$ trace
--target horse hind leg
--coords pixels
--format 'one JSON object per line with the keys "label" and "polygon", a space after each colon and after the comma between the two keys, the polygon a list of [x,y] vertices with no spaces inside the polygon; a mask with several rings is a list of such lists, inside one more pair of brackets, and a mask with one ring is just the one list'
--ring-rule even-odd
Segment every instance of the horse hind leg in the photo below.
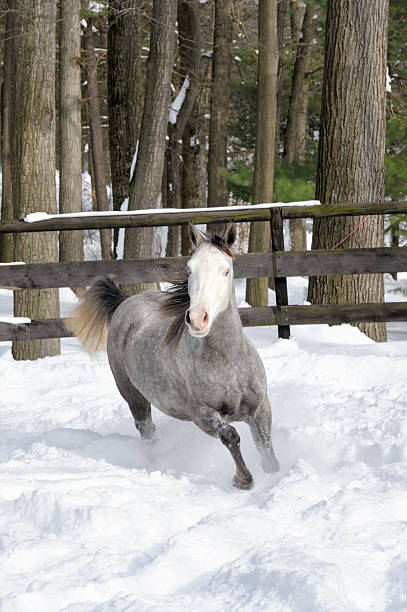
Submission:
{"label": "horse hind leg", "polygon": [[151,405],[137,389],[133,386],[132,401],[127,401],[137,429],[140,433],[142,439],[146,441],[154,441],[156,428],[152,420],[151,413]]}
{"label": "horse hind leg", "polygon": [[128,404],[134,420],[136,428],[140,433],[142,439],[148,441],[153,441],[156,428],[152,420],[151,413],[151,405],[146,399],[131,382],[127,375],[120,369],[114,366],[110,363],[117,387],[122,396]]}
{"label": "horse hind leg", "polygon": [[254,442],[260,454],[262,467],[264,471],[270,473],[279,471],[280,467],[273,448],[271,434],[271,424],[272,420],[271,413],[271,406],[267,394],[262,403],[258,408],[255,414],[253,421],[249,424]]}
{"label": "horse hind leg", "polygon": [[236,429],[224,420],[217,411],[207,406],[200,406],[198,410],[192,416],[193,420],[198,427],[206,433],[211,436],[219,438],[229,451],[236,465],[236,473],[233,479],[233,485],[241,489],[250,489],[253,485],[253,478],[245,464],[240,449],[240,437]]}

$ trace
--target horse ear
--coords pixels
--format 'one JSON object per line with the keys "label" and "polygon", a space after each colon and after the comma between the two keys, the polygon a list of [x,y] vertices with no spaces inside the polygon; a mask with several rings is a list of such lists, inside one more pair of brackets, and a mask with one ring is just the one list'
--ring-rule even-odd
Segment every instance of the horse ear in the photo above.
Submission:
{"label": "horse ear", "polygon": [[236,238],[236,226],[234,222],[231,222],[227,224],[223,237],[224,240],[228,246],[232,246]]}
{"label": "horse ear", "polygon": [[205,236],[196,228],[195,227],[192,222],[188,222],[188,234],[192,245],[193,245],[194,249],[198,248],[201,243],[205,241]]}

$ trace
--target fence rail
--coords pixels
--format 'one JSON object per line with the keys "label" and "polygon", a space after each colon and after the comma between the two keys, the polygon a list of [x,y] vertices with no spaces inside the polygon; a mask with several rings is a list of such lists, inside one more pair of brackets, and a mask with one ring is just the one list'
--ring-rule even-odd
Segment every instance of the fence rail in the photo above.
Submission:
{"label": "fence rail", "polygon": [[[353,249],[329,251],[324,250],[257,253],[236,256],[234,266],[234,277],[241,278],[282,277],[366,273],[393,273],[407,270],[407,247],[399,248],[383,248]],[[33,289],[56,288],[75,286],[87,286],[97,277],[109,275],[122,285],[137,282],[163,282],[176,279],[187,260],[187,256],[144,260],[89,261],[83,262],[8,265],[0,266],[0,287],[16,289]]]}
{"label": "fence rail", "polygon": [[[57,217],[30,223],[22,221],[0,222],[0,234],[39,231],[53,231],[170,225],[181,225],[189,222],[202,223],[237,221],[269,221],[271,228],[271,252],[257,253],[236,256],[234,270],[236,278],[275,277],[277,307],[243,308],[239,310],[243,326],[278,325],[280,337],[289,337],[289,325],[354,322],[407,321],[407,302],[308,306],[288,306],[287,277],[340,274],[393,273],[407,271],[407,247],[284,252],[283,219],[374,214],[407,213],[407,202],[392,202],[382,204],[374,203],[357,206],[348,204],[339,206],[298,206],[246,207],[217,210],[181,210],[177,212],[160,211],[139,214],[72,217]],[[16,264],[0,266],[0,287],[18,290],[87,286],[98,276],[112,275],[118,283],[127,284],[138,282],[162,282],[176,279],[188,258],[177,257],[145,260],[94,261],[67,263]],[[0,322],[0,341],[66,337],[72,336],[61,318],[20,324]]]}
{"label": "fence rail", "polygon": [[[292,325],[324,324],[332,324],[358,322],[407,321],[407,302],[396,302],[394,303],[384,303],[305,306],[263,307],[240,308],[239,313],[243,326],[247,327],[258,326],[277,326],[284,327]],[[41,320],[15,324],[0,322],[0,341],[71,337],[72,333],[66,328],[64,323],[66,319],[57,319]]]}
{"label": "fence rail", "polygon": [[137,211],[133,213],[108,214],[102,213],[98,214],[75,216],[64,216],[58,215],[42,220],[30,222],[13,220],[0,222],[0,233],[19,233],[45,231],[58,231],[139,227],[152,227],[172,225],[184,225],[191,221],[197,224],[206,224],[233,221],[237,222],[252,221],[271,221],[272,210],[281,210],[282,219],[315,218],[338,216],[354,216],[370,214],[396,214],[407,213],[407,203],[402,201],[380,203],[346,204],[334,206],[311,205],[287,206],[264,208],[257,206],[197,209],[184,209],[177,211],[163,211],[141,213]]}

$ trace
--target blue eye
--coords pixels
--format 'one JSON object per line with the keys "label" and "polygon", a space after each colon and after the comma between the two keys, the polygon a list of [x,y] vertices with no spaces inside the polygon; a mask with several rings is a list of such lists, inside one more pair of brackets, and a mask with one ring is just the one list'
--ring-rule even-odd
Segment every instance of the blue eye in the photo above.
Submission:
{"label": "blue eye", "polygon": [[229,269],[225,271],[224,274],[226,276],[228,276],[230,271]]}

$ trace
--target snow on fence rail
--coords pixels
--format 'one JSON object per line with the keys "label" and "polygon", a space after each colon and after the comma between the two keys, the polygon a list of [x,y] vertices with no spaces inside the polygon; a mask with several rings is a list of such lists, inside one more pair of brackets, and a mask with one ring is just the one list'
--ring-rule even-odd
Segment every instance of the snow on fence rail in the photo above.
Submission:
{"label": "snow on fence rail", "polygon": [[370,203],[357,205],[353,204],[346,204],[335,206],[324,206],[314,201],[311,205],[307,202],[303,204],[293,203],[288,205],[274,204],[262,204],[251,206],[216,207],[197,209],[162,209],[143,211],[121,212],[102,212],[55,215],[47,215],[43,212],[41,217],[32,217],[35,221],[0,221],[0,233],[11,233],[95,229],[138,227],[152,227],[174,225],[184,225],[191,221],[197,224],[216,223],[231,221],[239,222],[250,221],[271,221],[271,210],[281,209],[282,219],[309,218],[317,218],[335,216],[353,216],[369,214],[388,214],[407,213],[407,205],[405,201],[398,202]]}
{"label": "snow on fence rail", "polygon": [[[190,221],[196,223],[258,221],[269,221],[271,229],[271,252],[237,255],[234,268],[236,278],[275,277],[276,307],[241,308],[239,312],[244,326],[278,325],[280,337],[289,338],[289,325],[308,324],[383,321],[407,321],[407,303],[289,306],[286,277],[339,274],[398,272],[407,271],[407,247],[284,252],[283,219],[347,215],[407,213],[407,202],[372,203],[359,206],[348,204],[333,207],[307,203],[285,206],[265,204],[247,207],[232,207],[205,209],[162,210],[121,214],[59,215],[35,221],[9,221],[0,223],[0,233],[9,233],[121,227],[137,227],[186,224]],[[15,289],[37,289],[89,285],[95,277],[112,274],[119,283],[168,281],[174,278],[187,258],[176,257],[144,260],[90,261],[86,262],[7,265],[0,266],[0,286]],[[14,324],[0,321],[0,340],[22,340],[71,336],[61,319]]]}

